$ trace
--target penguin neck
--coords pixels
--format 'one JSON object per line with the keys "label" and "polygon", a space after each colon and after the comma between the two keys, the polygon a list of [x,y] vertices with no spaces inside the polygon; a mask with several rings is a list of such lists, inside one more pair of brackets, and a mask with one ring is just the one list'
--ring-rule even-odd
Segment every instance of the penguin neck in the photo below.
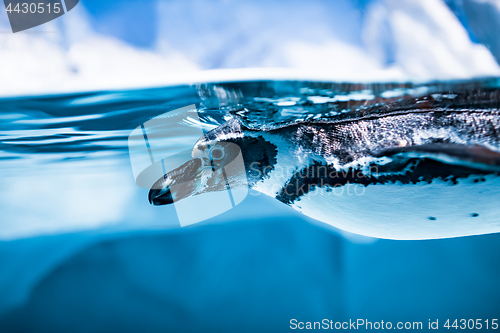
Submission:
{"label": "penguin neck", "polygon": [[[256,137],[260,136],[277,147],[277,153],[275,162],[271,165],[261,166],[270,170],[268,173],[262,174],[262,178],[251,187],[252,189],[275,198],[281,191],[283,187],[293,176],[297,171],[306,167],[312,163],[311,157],[307,154],[297,154],[297,152],[291,153],[291,151],[296,149],[284,138],[278,134],[269,132],[251,132],[247,135],[251,137]],[[252,166],[250,163],[250,169],[252,172]]]}

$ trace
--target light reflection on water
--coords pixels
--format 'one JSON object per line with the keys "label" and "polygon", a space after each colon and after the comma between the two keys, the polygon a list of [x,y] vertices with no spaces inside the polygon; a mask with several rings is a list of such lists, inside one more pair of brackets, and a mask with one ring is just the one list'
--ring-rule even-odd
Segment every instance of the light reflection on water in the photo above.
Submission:
{"label": "light reflection on water", "polygon": [[[127,138],[133,129],[152,118],[183,106],[196,104],[201,124],[193,121],[196,117],[183,119],[183,126],[202,126],[206,129],[216,126],[232,116],[238,117],[248,126],[257,129],[269,129],[292,122],[326,119],[332,120],[349,118],[365,112],[371,112],[386,102],[464,87],[468,89],[486,87],[498,87],[498,79],[488,79],[480,81],[424,84],[365,84],[361,85],[340,83],[266,81],[170,87],[165,88],[133,91],[84,93],[65,95],[0,99],[0,187],[0,209],[2,216],[0,223],[0,238],[5,239],[107,226],[146,226],[179,227],[174,208],[169,206],[151,207],[147,200],[147,189],[142,189],[135,184],[128,154]],[[189,145],[179,132],[169,144],[189,149]]]}

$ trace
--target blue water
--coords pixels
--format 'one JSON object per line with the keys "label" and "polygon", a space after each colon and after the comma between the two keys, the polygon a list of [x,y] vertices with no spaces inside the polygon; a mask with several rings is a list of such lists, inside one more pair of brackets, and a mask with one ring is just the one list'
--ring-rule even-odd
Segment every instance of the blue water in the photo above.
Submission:
{"label": "blue water", "polygon": [[[300,321],[366,319],[374,321],[422,321],[425,329],[429,320],[498,318],[500,305],[499,266],[500,238],[498,234],[429,241],[386,241],[348,234],[316,222],[273,199],[253,192],[237,207],[215,218],[181,229],[173,206],[151,206],[147,199],[148,190],[137,186],[131,169],[127,143],[128,136],[133,129],[155,116],[191,104],[201,108],[200,119],[207,127],[219,125],[228,114],[238,114],[250,126],[274,126],[293,121],[307,121],[315,117],[345,118],[355,115],[372,103],[383,103],[385,98],[401,98],[431,93],[457,83],[389,85],[358,85],[272,81],[261,83],[185,86],[133,91],[117,91],[0,99],[0,213],[0,331],[80,332],[131,331],[287,331],[292,318]],[[486,80],[469,84],[482,87],[497,87],[497,80]],[[362,106],[360,100],[373,101]]]}

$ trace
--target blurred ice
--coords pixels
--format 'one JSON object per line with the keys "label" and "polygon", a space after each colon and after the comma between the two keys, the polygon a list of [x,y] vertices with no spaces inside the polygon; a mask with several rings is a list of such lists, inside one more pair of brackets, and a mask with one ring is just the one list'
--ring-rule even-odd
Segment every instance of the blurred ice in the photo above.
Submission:
{"label": "blurred ice", "polygon": [[[206,0],[182,1],[145,0],[107,1],[85,0],[61,18],[21,33],[11,34],[5,11],[0,11],[0,95],[18,95],[153,86],[209,80],[223,80],[257,78],[294,77],[328,80],[391,80],[464,78],[499,75],[500,43],[496,37],[500,29],[500,4],[494,0],[362,0],[317,1],[301,2]],[[259,68],[255,70],[201,73],[200,70],[238,69]]]}

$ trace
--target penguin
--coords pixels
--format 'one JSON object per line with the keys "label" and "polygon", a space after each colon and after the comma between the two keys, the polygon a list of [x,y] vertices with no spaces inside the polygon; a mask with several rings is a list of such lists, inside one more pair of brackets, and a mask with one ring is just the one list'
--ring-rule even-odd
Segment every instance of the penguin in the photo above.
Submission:
{"label": "penguin", "polygon": [[[335,120],[319,118],[313,121],[293,122],[263,129],[247,126],[244,120],[236,114],[228,121],[208,132],[194,144],[191,160],[158,180],[149,193],[149,202],[154,205],[169,204],[190,196],[244,186],[270,196],[312,218],[348,232],[371,237],[402,240],[436,239],[500,232],[500,123],[500,112],[497,108],[431,107],[391,108],[386,112],[369,112],[356,117]],[[240,152],[244,161],[244,170],[223,171]],[[183,188],[172,192],[173,184],[186,184],[175,189]]]}

